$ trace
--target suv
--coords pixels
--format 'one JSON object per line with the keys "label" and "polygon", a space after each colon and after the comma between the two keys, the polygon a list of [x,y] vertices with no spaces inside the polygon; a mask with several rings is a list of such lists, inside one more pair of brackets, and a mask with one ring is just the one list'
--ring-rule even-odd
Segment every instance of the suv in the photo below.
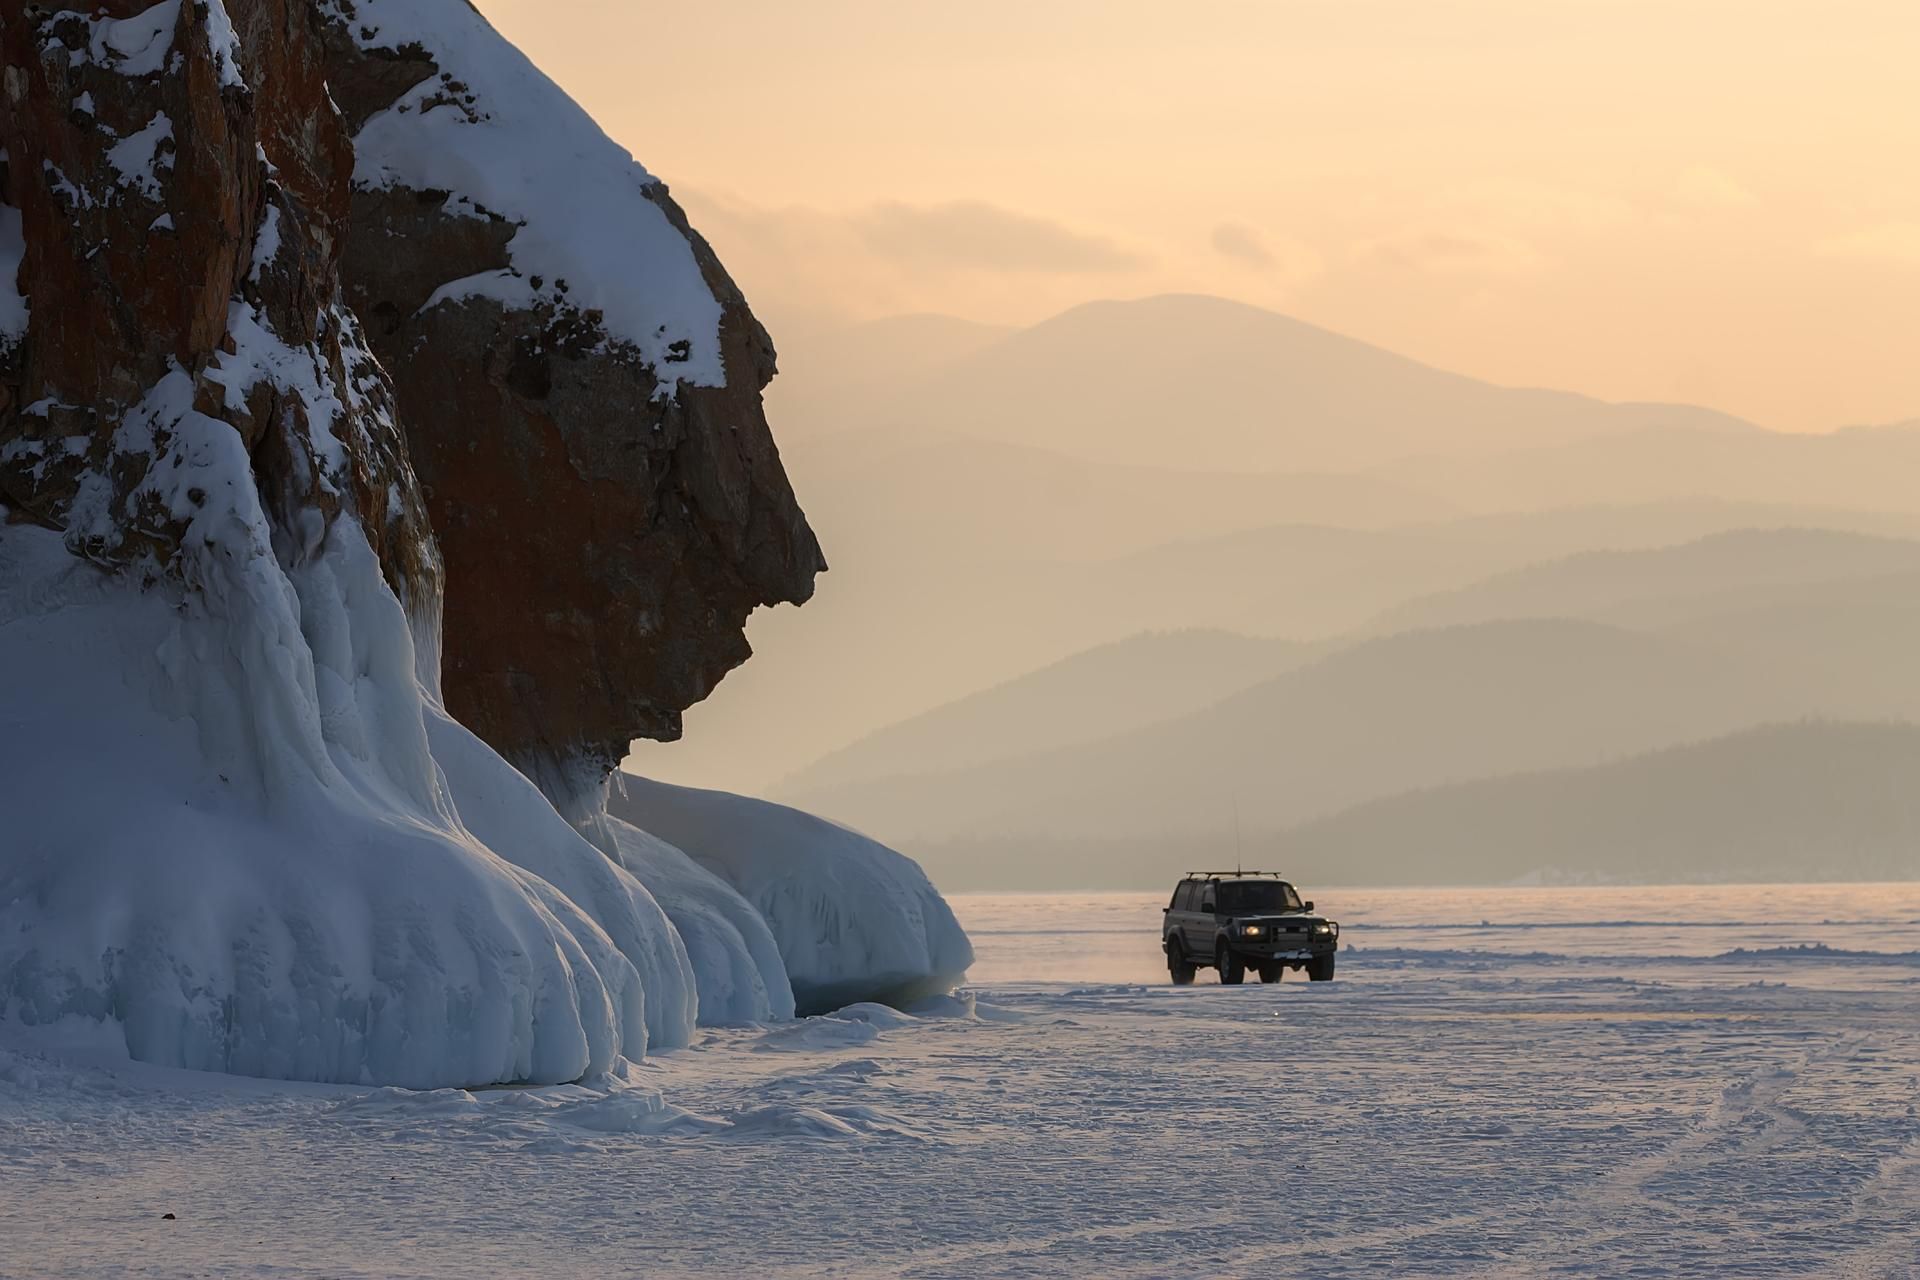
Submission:
{"label": "suv", "polygon": [[1196,872],[1181,879],[1164,914],[1163,944],[1173,984],[1191,985],[1197,967],[1216,967],[1222,985],[1239,985],[1250,967],[1264,983],[1279,983],[1286,968],[1305,969],[1311,981],[1329,981],[1334,977],[1339,924],[1314,914],[1314,903],[1302,901],[1293,885],[1269,872]]}

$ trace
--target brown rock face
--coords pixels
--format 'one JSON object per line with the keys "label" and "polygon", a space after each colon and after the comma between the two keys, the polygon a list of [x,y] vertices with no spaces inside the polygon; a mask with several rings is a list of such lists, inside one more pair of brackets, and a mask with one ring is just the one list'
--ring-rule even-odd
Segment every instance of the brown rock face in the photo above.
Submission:
{"label": "brown rock face", "polygon": [[[204,587],[192,564],[264,508],[277,554],[297,561],[343,509],[358,515],[402,598],[429,602],[439,594],[439,564],[383,376],[338,295],[338,259],[348,212],[352,156],[343,121],[327,104],[319,24],[301,0],[235,0],[226,9],[117,0],[82,14],[0,2],[0,144],[5,147],[4,201],[19,210],[24,251],[14,283],[30,309],[25,335],[0,350],[0,498],[20,517],[65,530],[69,547],[102,563],[176,575]],[[226,467],[233,440],[235,436],[251,469]],[[248,479],[246,494],[208,491]]]}
{"label": "brown rock face", "polygon": [[[693,312],[707,348],[695,377],[687,343],[648,327],[641,342],[613,331],[601,310],[570,301],[565,280],[521,279],[511,246],[525,223],[423,184],[355,182],[354,131],[383,116],[432,129],[525,105],[512,91],[487,104],[414,41],[381,48],[369,37],[382,21],[501,43],[460,0],[211,0],[109,0],[84,14],[0,0],[0,199],[19,211],[24,329],[0,328],[0,497],[10,516],[62,529],[72,550],[103,564],[208,586],[237,537],[288,567],[309,556],[343,513],[356,518],[415,617],[433,617],[445,579],[443,682],[448,710],[521,765],[616,764],[634,736],[676,737],[682,711],[749,655],[743,623],[757,605],[806,600],[823,560],[783,472],[760,402],[775,352],[732,281],[662,187],[628,164],[614,176],[679,256],[662,315]],[[435,297],[443,285],[479,277],[510,279],[524,290]],[[570,105],[542,99],[568,129],[591,129]],[[507,75],[532,75],[506,50]]]}
{"label": "brown rock face", "polygon": [[[773,345],[711,251],[658,183],[644,191],[687,241],[719,310],[724,386],[677,382],[608,330],[599,313],[567,302],[564,282],[520,304],[482,295],[430,302],[443,285],[513,268],[509,246],[522,223],[470,203],[450,213],[449,191],[361,183],[353,194],[344,286],[393,380],[447,570],[442,680],[448,709],[504,755],[524,766],[585,759],[611,769],[636,737],[677,738],[681,713],[749,655],[743,625],[755,606],[807,600],[824,561],[785,476],[762,408],[761,391],[774,373]],[[365,123],[435,77],[437,98],[415,99],[402,112],[512,110],[515,103],[474,103],[467,86],[419,46],[362,49],[352,8],[344,5],[330,42],[329,80],[347,119]]]}

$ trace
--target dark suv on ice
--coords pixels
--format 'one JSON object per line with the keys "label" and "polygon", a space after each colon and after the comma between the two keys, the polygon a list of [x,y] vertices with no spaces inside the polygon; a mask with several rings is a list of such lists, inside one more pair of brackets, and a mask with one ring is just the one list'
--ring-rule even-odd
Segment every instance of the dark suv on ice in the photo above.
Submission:
{"label": "dark suv on ice", "polygon": [[1311,981],[1328,981],[1334,977],[1339,925],[1315,914],[1312,901],[1303,902],[1292,884],[1270,873],[1218,873],[1191,873],[1178,883],[1169,906],[1164,909],[1163,944],[1173,984],[1190,985],[1198,967],[1215,967],[1222,985],[1239,985],[1250,968],[1266,983],[1279,983],[1286,968],[1305,969]]}

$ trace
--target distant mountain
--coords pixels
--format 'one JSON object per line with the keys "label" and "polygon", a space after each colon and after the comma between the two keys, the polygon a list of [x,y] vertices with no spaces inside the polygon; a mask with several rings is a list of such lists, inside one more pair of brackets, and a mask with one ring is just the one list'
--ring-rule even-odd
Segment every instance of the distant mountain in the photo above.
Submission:
{"label": "distant mountain", "polygon": [[1305,885],[1442,885],[1529,882],[1785,882],[1908,880],[1920,876],[1920,729],[1910,724],[1809,722],[1776,724],[1594,766],[1517,774],[1400,793],[1282,832],[1247,830],[1237,842],[1231,831],[1199,822],[1183,837],[968,839],[916,844],[912,853],[949,890],[1130,888],[1160,890],[1188,866],[1242,857],[1247,864],[1279,868]]}
{"label": "distant mountain", "polygon": [[1006,555],[1028,560],[1100,560],[1116,558],[1174,540],[1204,538],[1280,524],[1366,529],[1445,520],[1463,514],[1456,508],[1397,482],[1346,474],[1211,472],[1091,462],[1046,449],[937,431],[876,430],[840,433],[786,448],[785,462],[825,543],[856,554],[973,559]]}
{"label": "distant mountain", "polygon": [[1537,510],[1602,503],[1652,502],[1712,496],[1723,500],[1841,507],[1849,509],[1912,512],[1920,508],[1920,430],[1909,427],[1851,428],[1826,434],[1734,432],[1667,425],[1654,429],[1502,451],[1476,451],[1439,446],[1423,457],[1405,459],[1374,470],[1379,477],[1411,485],[1471,510]]}
{"label": "distant mountain", "polygon": [[1661,626],[1671,638],[1734,655],[1749,666],[1774,672],[1778,681],[1815,692],[1808,708],[1834,718],[1863,719],[1899,718],[1920,723],[1920,573],[1910,572],[1878,577],[1860,577],[1715,595],[1712,610],[1692,609],[1677,619],[1670,603],[1661,608],[1659,618],[1633,619],[1626,610],[1615,611],[1616,620]]}
{"label": "distant mountain", "polygon": [[1319,883],[1400,884],[1499,883],[1525,878],[1636,881],[1746,881],[1897,880],[1920,876],[1920,726],[1810,722],[1772,726],[1597,767],[1472,782],[1380,800],[1282,835],[1271,843],[1272,859]]}
{"label": "distant mountain", "polygon": [[1736,607],[1778,597],[1781,590],[1812,583],[1884,577],[1889,574],[1920,572],[1920,541],[1876,537],[1825,529],[1789,528],[1722,532],[1677,546],[1644,549],[1590,551],[1505,572],[1471,585],[1409,601],[1388,610],[1368,624],[1367,631],[1382,632],[1517,618],[1563,617],[1615,621],[1649,621],[1659,614],[1698,617],[1721,611],[1723,600]]}
{"label": "distant mountain", "polygon": [[1726,414],[1688,406],[1611,404],[1564,392],[1501,387],[1441,370],[1283,315],[1211,296],[1170,295],[1086,304],[901,380],[891,393],[874,386],[864,403],[848,403],[836,418],[845,425],[913,425],[1038,446],[1099,461],[1165,468],[1253,471],[1337,470],[1377,465],[1415,454],[1557,443],[1659,427],[1750,435],[1759,429]]}
{"label": "distant mountain", "polygon": [[1178,836],[1226,828],[1236,806],[1249,828],[1279,829],[1402,790],[1543,767],[1585,765],[1799,713],[1801,694],[1714,651],[1589,623],[1527,620],[1408,633],[1361,643],[1186,715],[1071,748],[1010,757],[981,767],[795,791],[782,797],[895,842],[941,842],[972,837],[1039,838]]}
{"label": "distant mountain", "polygon": [[884,318],[851,326],[823,325],[814,317],[795,317],[793,324],[773,324],[780,373],[765,391],[768,417],[776,426],[784,449],[828,433],[871,423],[862,408],[879,397],[892,402],[902,381],[925,377],[1016,332],[1012,327],[983,324],[942,315],[912,314]]}
{"label": "distant mountain", "polygon": [[[1086,306],[1018,332],[921,315],[782,338],[782,375],[768,391],[787,469],[832,564],[808,609],[761,611],[749,624],[756,655],[688,713],[682,742],[635,744],[634,768],[677,782],[757,791],[859,738],[1079,652],[1147,630],[1210,628],[1311,641],[1345,633],[1403,602],[1576,551],[1661,545],[1737,527],[1798,524],[1902,535],[1920,532],[1920,505],[1897,450],[1866,449],[1880,471],[1873,510],[1838,481],[1795,489],[1790,466],[1762,463],[1764,502],[1733,503],[1715,496],[1715,474],[1745,475],[1744,457],[1826,456],[1718,413],[1682,407],[1609,405],[1572,395],[1493,388],[1258,309],[1208,298],[1168,297]],[[1660,451],[1667,439],[1704,450],[1699,464],[1670,464]],[[1580,509],[1560,509],[1550,494],[1579,493]],[[1384,465],[1415,452],[1417,465]]]}
{"label": "distant mountain", "polygon": [[[833,564],[808,609],[763,611],[749,625],[757,656],[687,714],[683,742],[636,744],[635,770],[686,783],[760,790],[867,735],[1099,645],[1146,631],[1204,628],[1316,641],[1350,632],[1398,605],[1591,547],[1646,548],[1754,523],[1811,523],[1889,533],[1920,533],[1919,517],[1696,501],[1481,517],[1376,530],[1289,525],[1179,540],[1109,559],[1074,560],[1072,538],[1032,538],[1028,552],[996,526],[1046,528],[1045,500],[1010,480],[1005,503],[941,498],[933,481],[902,476],[899,491],[864,499],[849,485],[844,508],[815,517]],[[1689,617],[1798,598],[1769,588],[1744,595],[1702,590]],[[1637,614],[1624,606],[1599,620],[1657,629],[1684,620],[1678,612]],[[1147,525],[1157,508],[1147,498],[1115,505],[1114,523]],[[1856,702],[1809,708],[1849,715]],[[855,515],[864,501],[886,519]],[[963,517],[981,531],[970,545]],[[1027,749],[1009,735],[1008,754]]]}
{"label": "distant mountain", "polygon": [[876,732],[824,758],[783,783],[783,789],[802,791],[909,773],[932,773],[975,766],[1006,757],[1090,742],[1203,707],[1311,659],[1317,650],[1290,641],[1252,638],[1221,631],[1195,630],[1144,634],[1089,650]]}

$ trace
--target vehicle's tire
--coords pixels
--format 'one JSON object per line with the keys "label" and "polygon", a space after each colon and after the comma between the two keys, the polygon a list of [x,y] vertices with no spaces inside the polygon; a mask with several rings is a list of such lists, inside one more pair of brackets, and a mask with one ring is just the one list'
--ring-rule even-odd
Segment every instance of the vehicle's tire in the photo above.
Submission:
{"label": "vehicle's tire", "polygon": [[1260,981],[1264,984],[1279,984],[1283,979],[1286,966],[1276,961],[1257,965],[1257,971]]}
{"label": "vehicle's tire", "polygon": [[1177,986],[1191,985],[1195,977],[1196,967],[1186,958],[1183,947],[1177,935],[1169,935],[1165,940],[1165,950],[1171,982]]}
{"label": "vehicle's tire", "polygon": [[1223,942],[1217,945],[1215,965],[1221,985],[1239,985],[1243,982],[1245,974],[1244,962],[1237,956]]}
{"label": "vehicle's tire", "polygon": [[1336,958],[1334,953],[1330,953],[1311,959],[1306,966],[1309,979],[1315,982],[1332,981],[1335,975]]}

